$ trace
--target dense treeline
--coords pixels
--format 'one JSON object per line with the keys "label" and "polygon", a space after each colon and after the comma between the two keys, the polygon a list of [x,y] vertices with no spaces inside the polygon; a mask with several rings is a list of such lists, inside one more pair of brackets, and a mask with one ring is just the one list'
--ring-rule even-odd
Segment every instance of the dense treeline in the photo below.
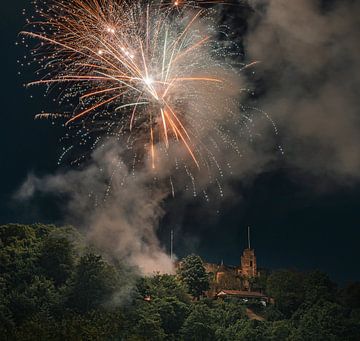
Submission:
{"label": "dense treeline", "polygon": [[[10,340],[222,340],[360,340],[360,283],[354,283],[343,289],[338,289],[325,274],[318,272],[304,274],[288,270],[272,272],[263,282],[266,293],[275,299],[275,304],[265,307],[252,302],[245,303],[235,300],[215,300],[202,297],[204,292],[209,288],[209,283],[200,258],[193,255],[186,258],[178,275],[157,275],[145,278],[137,275],[135,270],[115,260],[106,258],[94,249],[86,245],[78,232],[70,227],[59,228],[47,225],[0,225],[0,339]],[[249,304],[252,310],[264,317],[264,321],[250,320],[245,312]]]}

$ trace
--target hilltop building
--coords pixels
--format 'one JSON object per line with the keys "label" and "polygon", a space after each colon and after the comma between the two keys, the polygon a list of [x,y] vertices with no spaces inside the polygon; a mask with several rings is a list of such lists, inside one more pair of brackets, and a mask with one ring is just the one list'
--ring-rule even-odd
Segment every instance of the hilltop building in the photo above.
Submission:
{"label": "hilltop building", "polygon": [[204,267],[209,274],[212,280],[212,289],[217,292],[222,289],[234,289],[250,291],[253,289],[252,285],[259,276],[260,278],[260,272],[258,271],[256,258],[254,249],[246,248],[243,252],[238,266],[232,266],[226,265],[221,262],[221,264],[208,263],[204,263]]}
{"label": "hilltop building", "polygon": [[[261,276],[264,273],[258,269],[255,251],[251,246],[250,241],[250,230],[248,227],[248,247],[243,252],[240,258],[240,262],[238,266],[233,266],[225,265],[222,261],[220,264],[208,263],[204,263],[204,267],[209,274],[212,281],[211,288],[208,293],[208,296],[215,297],[213,296],[223,297],[227,295],[232,296],[236,295],[250,297],[254,296],[264,297],[261,293],[261,288],[258,283]],[[254,294],[249,296],[249,293]]]}
{"label": "hilltop building", "polygon": [[[244,249],[240,259],[239,265],[235,266],[225,265],[222,260],[220,264],[204,262],[203,264],[207,273],[209,274],[210,282],[210,288],[206,293],[208,297],[219,298],[236,297],[246,301],[250,299],[261,300],[264,304],[270,302],[270,298],[263,294],[263,289],[261,285],[261,278],[265,276],[265,271],[258,268],[255,252],[250,243],[250,228],[248,228],[248,246]],[[176,267],[181,266],[181,262],[177,262]],[[173,240],[171,236],[171,241]]]}

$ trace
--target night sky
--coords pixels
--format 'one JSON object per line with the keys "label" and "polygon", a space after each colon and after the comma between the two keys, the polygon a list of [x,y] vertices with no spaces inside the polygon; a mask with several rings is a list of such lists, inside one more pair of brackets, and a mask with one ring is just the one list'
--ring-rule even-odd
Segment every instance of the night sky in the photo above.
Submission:
{"label": "night sky", "polygon": [[[212,206],[199,199],[181,204],[171,199],[165,203],[166,213],[159,230],[159,238],[167,248],[171,228],[175,229],[175,253],[181,256],[193,251],[209,261],[238,264],[243,249],[246,245],[246,229],[249,224],[252,228],[252,245],[255,249],[258,259],[258,266],[273,269],[277,268],[320,269],[330,274],[333,279],[342,283],[352,280],[360,280],[360,268],[358,264],[360,257],[360,214],[360,183],[355,179],[345,183],[324,182],[319,190],[315,178],[298,171],[294,165],[287,163],[285,154],[285,161],[280,160],[249,181],[234,181],[231,185],[236,195],[231,199],[225,199],[214,212]],[[25,48],[15,45],[18,33],[24,26],[23,8],[30,8],[30,1],[17,0],[2,4],[0,26],[2,51],[0,56],[2,68],[0,88],[1,104],[0,164],[0,223],[20,222],[25,223],[44,222],[61,223],[61,215],[46,204],[46,200],[40,198],[35,206],[25,207],[12,199],[13,194],[22,184],[30,172],[40,176],[58,171],[57,161],[62,149],[59,140],[63,132],[61,127],[52,126],[48,121],[34,121],[33,116],[43,109],[49,99],[41,99],[41,92],[32,98],[29,96],[36,94],[25,89],[22,84],[32,78],[31,70],[22,69],[17,64],[17,60],[23,58]]]}

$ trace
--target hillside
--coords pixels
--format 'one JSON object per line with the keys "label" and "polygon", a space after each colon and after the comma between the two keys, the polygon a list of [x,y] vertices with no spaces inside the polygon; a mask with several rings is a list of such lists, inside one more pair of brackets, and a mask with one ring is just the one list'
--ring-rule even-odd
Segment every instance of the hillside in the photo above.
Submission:
{"label": "hillside", "polygon": [[[267,277],[265,291],[275,300],[275,304],[263,307],[255,302],[245,303],[235,299],[211,299],[203,297],[203,293],[209,285],[201,259],[193,254],[183,261],[190,266],[176,275],[158,275],[144,278],[133,268],[118,260],[110,259],[85,242],[81,235],[73,227],[58,227],[50,225],[24,225],[12,224],[0,226],[0,290],[1,294],[0,311],[0,332],[3,340],[355,340],[360,340],[360,283],[353,283],[341,290],[322,272],[302,273],[285,270],[273,272]],[[249,318],[249,310],[259,318]]]}

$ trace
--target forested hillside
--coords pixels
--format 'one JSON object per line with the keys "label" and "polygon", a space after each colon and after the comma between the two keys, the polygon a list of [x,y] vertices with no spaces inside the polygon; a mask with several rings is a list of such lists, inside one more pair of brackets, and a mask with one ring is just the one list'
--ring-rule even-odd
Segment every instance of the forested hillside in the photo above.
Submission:
{"label": "forested hillside", "polygon": [[[266,280],[264,291],[275,300],[275,304],[265,307],[253,302],[244,302],[234,299],[225,300],[204,298],[203,293],[209,285],[199,257],[193,255],[184,260],[189,267],[176,275],[164,275],[156,274],[152,277],[141,277],[137,270],[117,260],[108,258],[86,243],[83,237],[73,228],[38,224],[29,226],[12,224],[0,226],[0,331],[1,339],[10,340],[232,340],[360,340],[360,283],[355,282],[341,289],[331,282],[327,275],[319,272],[303,273],[285,270],[272,272]],[[250,320],[245,311],[249,307],[263,317],[264,321]]]}

